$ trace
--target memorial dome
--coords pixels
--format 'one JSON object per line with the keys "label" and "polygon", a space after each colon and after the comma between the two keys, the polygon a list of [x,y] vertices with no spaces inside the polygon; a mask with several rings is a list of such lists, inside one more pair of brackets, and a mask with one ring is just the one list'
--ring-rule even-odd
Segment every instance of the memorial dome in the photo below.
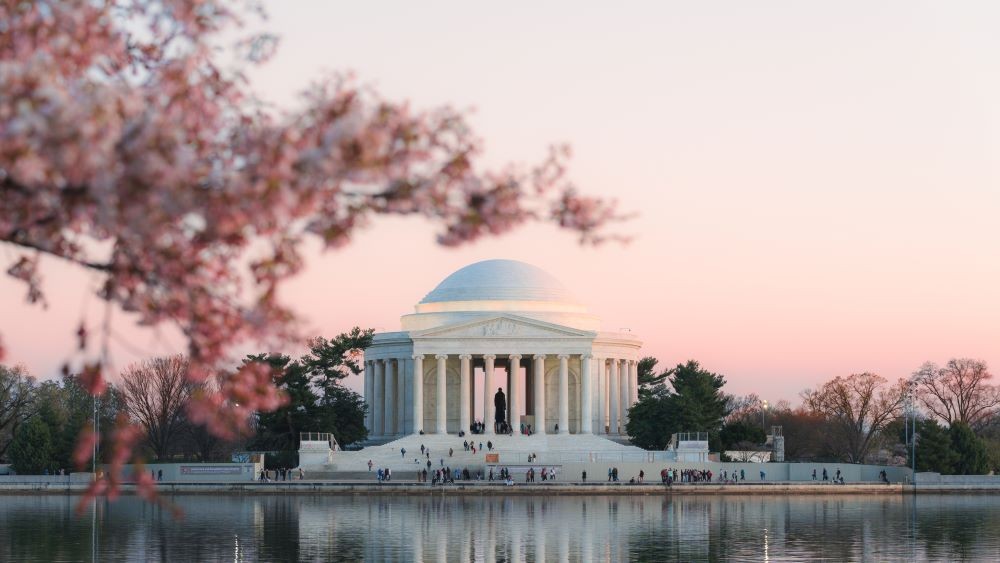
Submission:
{"label": "memorial dome", "polygon": [[467,265],[448,276],[415,305],[415,313],[401,317],[402,328],[407,331],[421,330],[498,314],[508,313],[584,330],[596,330],[599,325],[598,319],[588,313],[586,307],[579,302],[558,279],[539,267],[521,261],[502,259],[491,259]]}
{"label": "memorial dome", "polygon": [[514,260],[492,259],[471,264],[460,269],[448,276],[421,300],[420,304],[465,301],[541,301],[565,303],[577,302],[564,286],[553,276],[541,268],[527,263]]}

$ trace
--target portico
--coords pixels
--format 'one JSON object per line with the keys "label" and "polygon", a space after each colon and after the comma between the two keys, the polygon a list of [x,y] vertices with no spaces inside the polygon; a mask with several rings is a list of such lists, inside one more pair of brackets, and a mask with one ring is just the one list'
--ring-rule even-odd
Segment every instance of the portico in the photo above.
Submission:
{"label": "portico", "polygon": [[401,317],[402,331],[375,334],[373,345],[365,351],[365,398],[369,408],[367,424],[372,437],[390,437],[418,433],[455,434],[483,421],[486,434],[494,432],[494,394],[502,387],[507,398],[503,419],[509,421],[515,434],[530,430],[534,434],[623,434],[628,409],[637,399],[637,363],[641,342],[629,333],[599,332],[597,319],[585,311],[554,278],[534,266],[510,260],[490,260],[465,267],[445,279],[417,305],[415,313]]}

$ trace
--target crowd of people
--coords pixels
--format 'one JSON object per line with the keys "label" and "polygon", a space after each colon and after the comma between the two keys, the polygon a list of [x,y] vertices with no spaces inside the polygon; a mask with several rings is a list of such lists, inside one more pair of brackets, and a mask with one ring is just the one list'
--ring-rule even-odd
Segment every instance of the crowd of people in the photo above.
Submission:
{"label": "crowd of people", "polygon": [[[845,484],[844,478],[839,467],[834,474],[833,483],[838,484]],[[879,473],[879,480],[887,484],[889,482],[885,470],[881,470]],[[826,482],[830,481],[829,475],[826,468],[822,468],[822,481]],[[812,474],[812,481],[818,481],[816,469],[813,469]]]}
{"label": "crowd of people", "polygon": [[[262,470],[259,475],[258,480],[261,482],[273,482],[294,480],[296,476],[295,473],[296,470],[289,468],[279,468],[274,470]],[[305,476],[303,469],[300,466],[297,470],[297,474],[298,480],[304,480]],[[158,480],[162,480],[162,469],[161,471]]]}
{"label": "crowd of people", "polygon": [[[513,435],[513,426],[506,421],[496,421],[494,424],[494,433],[502,435]],[[474,435],[480,435],[485,434],[485,423],[477,420],[473,422],[470,426],[469,432]],[[522,435],[530,436],[532,433],[532,425],[521,423],[519,428]],[[463,431],[460,436],[464,435]]]}
{"label": "crowd of people", "polygon": [[[413,460],[415,464],[420,464],[422,459],[426,461],[426,468],[420,467],[416,472],[418,482],[428,482],[429,478],[433,484],[452,483],[457,480],[472,480],[503,481],[509,485],[513,485],[513,474],[507,467],[500,468],[496,474],[492,466],[484,476],[482,471],[471,472],[468,468],[454,469],[445,466],[445,457],[439,459],[439,468],[434,471],[430,449],[421,443],[420,449],[421,457]],[[736,484],[746,481],[746,469],[724,469],[717,473],[707,469],[689,469],[665,468],[660,471],[661,483],[668,485],[676,483],[713,483]],[[554,481],[557,473],[557,467],[528,467],[524,472],[524,483],[536,483],[539,476],[542,482]],[[463,451],[475,454],[483,451],[496,452],[494,443],[489,439],[485,442],[466,439],[462,443]],[[615,467],[609,467],[607,472],[608,482],[618,483],[621,479],[619,469]],[[379,482],[391,480],[391,472],[388,468],[384,469],[379,468],[376,475]],[[641,484],[645,482],[645,471],[639,470],[638,474],[627,479],[630,484]],[[838,484],[844,484],[845,480],[841,470],[837,469],[832,481]],[[474,435],[482,432],[482,423],[477,421],[471,429]],[[766,466],[760,466],[759,477],[761,482],[766,481]],[[821,470],[822,481],[827,482],[831,481],[827,468]],[[527,456],[527,463],[537,463],[538,458],[537,454],[532,453]],[[887,474],[883,469],[879,474],[879,481],[889,483]],[[812,472],[812,481],[819,481],[820,475],[815,468]],[[448,458],[454,458],[454,448],[448,448]],[[587,482],[587,474],[584,470],[581,475],[582,482]],[[407,452],[405,448],[400,448],[401,455],[405,460]],[[530,426],[522,425],[522,432],[530,432]],[[371,472],[374,464],[369,459],[368,468]],[[498,422],[501,426],[507,423]]]}

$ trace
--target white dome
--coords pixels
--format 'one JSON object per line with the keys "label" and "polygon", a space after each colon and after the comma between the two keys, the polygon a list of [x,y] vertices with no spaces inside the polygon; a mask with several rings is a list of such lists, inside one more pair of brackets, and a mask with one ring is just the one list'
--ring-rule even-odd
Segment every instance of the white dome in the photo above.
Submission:
{"label": "white dome", "polygon": [[463,267],[447,277],[425,296],[420,304],[466,301],[539,301],[563,303],[576,303],[575,299],[555,277],[538,267],[523,262],[512,260],[494,259],[479,262]]}
{"label": "white dome", "polygon": [[478,262],[459,269],[441,282],[416,305],[414,313],[401,317],[402,330],[419,330],[508,313],[583,330],[596,330],[599,324],[598,319],[589,313],[555,277],[538,267],[520,261],[496,259]]}

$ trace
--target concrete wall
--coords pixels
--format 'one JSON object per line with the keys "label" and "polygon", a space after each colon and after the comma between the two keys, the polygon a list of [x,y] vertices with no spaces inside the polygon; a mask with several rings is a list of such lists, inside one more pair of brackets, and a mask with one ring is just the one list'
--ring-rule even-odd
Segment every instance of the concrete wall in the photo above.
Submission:
{"label": "concrete wall", "polygon": [[70,483],[89,483],[92,479],[92,474],[81,472],[64,475],[4,475],[0,476],[0,484],[13,483],[25,484],[46,483],[56,485]]}
{"label": "concrete wall", "polygon": [[918,472],[916,475],[916,482],[917,486],[924,485],[988,485],[1000,487],[1000,475],[942,475],[938,473],[930,472]]}
{"label": "concrete wall", "polygon": [[[162,480],[170,482],[212,482],[216,483],[252,481],[258,476],[261,470],[260,464],[248,463],[163,463],[159,464],[148,464],[141,466],[143,471],[156,477],[159,471],[163,472]],[[138,468],[133,465],[126,465],[123,469],[123,476],[126,481],[134,480],[133,474]]]}

